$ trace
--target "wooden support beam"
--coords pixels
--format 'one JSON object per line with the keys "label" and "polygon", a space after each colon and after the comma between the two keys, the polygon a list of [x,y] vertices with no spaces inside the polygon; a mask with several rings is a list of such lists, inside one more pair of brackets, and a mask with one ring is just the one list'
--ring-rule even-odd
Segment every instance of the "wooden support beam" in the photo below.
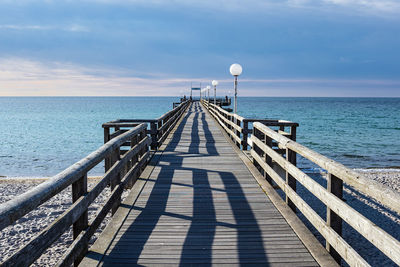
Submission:
{"label": "wooden support beam", "polygon": [[153,150],[157,150],[158,146],[158,142],[157,139],[158,141],[157,134],[157,126],[156,122],[152,122],[150,125],[151,129],[151,141],[152,139],[151,148]]}
{"label": "wooden support beam", "polygon": [[247,151],[248,143],[247,138],[248,140],[248,121],[244,120],[243,123],[243,131],[242,138],[243,136],[242,145],[242,150]]}
{"label": "wooden support beam", "polygon": [[[343,198],[343,181],[335,176],[329,173],[328,172],[327,186],[327,190],[342,200]],[[342,236],[342,218],[339,216],[334,212],[327,206],[327,215],[326,221],[327,219],[327,225],[331,227],[338,235]],[[342,259],[339,253],[327,242],[326,243],[326,248],[338,264],[341,264],[341,259]]]}
{"label": "wooden support beam", "polygon": [[[87,175],[84,175],[78,180],[72,184],[72,199],[73,203],[74,203],[87,194]],[[88,211],[86,210],[78,219],[73,225],[73,239],[76,239],[82,231],[84,231],[88,226]],[[86,244],[82,245],[86,248],[85,249],[81,251],[74,263],[74,266],[78,266],[79,263],[87,252],[88,246],[87,242]]]}

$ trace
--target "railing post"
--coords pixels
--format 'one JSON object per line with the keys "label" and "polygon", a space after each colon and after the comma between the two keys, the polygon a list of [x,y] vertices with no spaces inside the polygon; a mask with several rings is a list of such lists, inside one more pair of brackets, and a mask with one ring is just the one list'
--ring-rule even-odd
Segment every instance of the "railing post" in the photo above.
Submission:
{"label": "railing post", "polygon": [[[289,149],[286,149],[286,160],[288,161],[295,166],[297,165],[296,154],[296,153]],[[293,176],[292,177],[286,169],[286,184],[290,187],[296,192],[296,180]],[[296,211],[296,207],[294,203],[290,200],[287,194],[286,195],[286,203],[295,213]]]}
{"label": "railing post", "polygon": [[[327,183],[327,190],[336,196],[340,199],[343,199],[343,181],[335,176],[329,173],[328,172]],[[329,208],[327,206],[327,225],[330,227],[341,236],[342,236],[342,220],[340,216],[339,216]],[[341,258],[337,251],[327,242],[326,243],[326,248],[331,255],[335,260],[337,262],[341,265]]]}
{"label": "railing post", "polygon": [[[297,157],[295,152],[289,149],[286,149],[286,160],[288,161],[295,166],[297,165]],[[297,183],[296,179],[292,176],[286,170],[286,183],[296,192]],[[296,126],[291,126],[290,134],[290,138],[291,140],[296,141]],[[295,213],[296,211],[296,207],[293,202],[289,199],[287,195],[286,196],[286,203]],[[284,131],[284,126],[280,126],[280,130]]]}
{"label": "railing post", "polygon": [[[117,185],[121,182],[121,174],[122,173],[118,172],[115,177],[111,178],[110,186],[111,188],[111,193]],[[113,151],[111,157],[111,166],[113,166],[119,159],[120,161],[120,149],[119,147]],[[115,202],[113,205],[112,210],[112,215],[116,212],[121,201],[121,197],[119,195],[119,197]]]}
{"label": "railing post", "polygon": [[[241,127],[241,121],[239,120],[235,117],[236,125],[239,125],[237,126]],[[237,137],[239,137],[240,140],[241,138],[240,139],[241,132],[235,129],[235,130]],[[236,141],[235,141],[237,145],[239,148],[240,150],[241,146],[241,143]]]}
{"label": "railing post", "polygon": [[248,121],[244,119],[243,122],[243,131],[242,138],[243,138],[242,142],[242,146],[244,151],[247,151],[248,141],[247,143],[248,135]]}
{"label": "railing post", "polygon": [[296,141],[296,132],[297,126],[291,126],[290,134],[290,138],[291,140]]}
{"label": "railing post", "polygon": [[[128,164],[129,169],[128,170],[134,166],[139,160],[139,156],[138,155],[134,155]],[[139,142],[138,135],[136,135],[132,137],[130,142],[131,144],[131,148],[135,147]],[[126,187],[129,189],[131,189],[132,188],[134,184],[133,179],[137,177],[133,177],[131,180],[129,180]]]}
{"label": "railing post", "polygon": [[157,150],[158,145],[157,144],[157,126],[156,122],[152,122],[150,123],[151,131],[151,140],[152,138],[151,149],[153,150]]}
{"label": "railing post", "polygon": [[[148,150],[148,146],[143,146],[143,147],[140,153],[140,159],[138,157],[138,160],[143,160],[142,159],[142,158],[146,153]],[[145,137],[146,139],[146,134],[145,132],[141,132],[139,136],[140,141],[144,139]],[[142,170],[139,172],[142,172],[146,166],[147,165],[143,165]]]}
{"label": "railing post", "polygon": [[[267,164],[272,168],[272,159],[264,150],[264,159]],[[265,133],[264,138],[264,143],[268,146],[272,148],[272,139],[268,136]],[[273,181],[271,177],[264,171],[264,176],[267,181],[272,185],[273,183]]]}
{"label": "railing post", "polygon": [[[110,139],[110,129],[109,127],[105,127],[104,130],[104,144],[108,142]],[[105,157],[105,172],[107,172],[110,167],[110,161],[109,157]]]}
{"label": "railing post", "polygon": [[[75,202],[81,197],[87,194],[87,174],[80,178],[75,182],[72,185],[72,201]],[[80,233],[88,227],[88,214],[87,209],[78,219],[73,225],[73,239],[76,239]],[[78,265],[83,258],[86,253],[87,253],[88,248],[88,244],[86,243],[84,248],[81,253],[77,257],[74,262],[74,266],[78,266]]]}
{"label": "railing post", "polygon": [[110,128],[108,127],[104,127],[104,143],[107,143],[110,139]]}
{"label": "railing post", "polygon": [[[170,117],[170,115],[167,115],[166,118],[162,119],[157,122],[157,147],[157,149],[159,145],[162,145],[158,143],[158,142],[162,137],[164,133],[167,129],[162,129],[162,126],[166,124],[167,123],[167,125]],[[165,122],[166,120],[166,123]],[[168,129],[168,126],[167,127]]]}
{"label": "railing post", "polygon": [[[255,144],[253,144],[252,149],[255,153],[260,154],[260,148]],[[252,134],[255,138],[259,138],[258,133],[258,129],[255,127],[253,127],[253,131]],[[261,171],[260,166],[257,161],[253,157],[253,163],[257,168],[260,172]]]}

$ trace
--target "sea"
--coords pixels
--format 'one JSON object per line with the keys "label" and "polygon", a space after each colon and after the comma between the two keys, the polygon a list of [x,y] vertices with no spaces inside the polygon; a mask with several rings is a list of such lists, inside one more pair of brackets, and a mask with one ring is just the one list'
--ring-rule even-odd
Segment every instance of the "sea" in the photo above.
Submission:
{"label": "sea", "polygon": [[[173,102],[178,102],[180,97],[0,97],[0,177],[49,177],[55,175],[95,150],[103,144],[103,134],[102,123],[117,119],[154,119],[172,109]],[[368,171],[373,170],[400,169],[400,98],[350,98],[282,97],[238,97],[238,114],[246,118],[263,118],[288,120],[299,123],[296,141],[326,156],[351,168]],[[299,166],[310,171],[321,171],[307,161],[299,160]],[[101,174],[102,169],[99,165],[92,175]]]}

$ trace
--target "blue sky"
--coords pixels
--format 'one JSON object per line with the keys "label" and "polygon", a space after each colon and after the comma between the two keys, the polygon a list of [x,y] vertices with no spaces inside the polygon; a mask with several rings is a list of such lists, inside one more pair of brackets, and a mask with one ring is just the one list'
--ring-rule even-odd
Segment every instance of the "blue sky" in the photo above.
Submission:
{"label": "blue sky", "polygon": [[232,77],[229,73],[229,64],[240,63],[243,67],[243,73],[239,78],[239,96],[400,96],[400,0],[295,0],[289,1],[267,0],[262,1],[216,0],[192,1],[130,0],[42,1],[26,0],[16,1],[6,0],[0,2],[0,96],[18,95],[176,95],[187,93],[191,81],[206,84],[215,79],[220,81],[219,92],[225,94],[232,89]]}

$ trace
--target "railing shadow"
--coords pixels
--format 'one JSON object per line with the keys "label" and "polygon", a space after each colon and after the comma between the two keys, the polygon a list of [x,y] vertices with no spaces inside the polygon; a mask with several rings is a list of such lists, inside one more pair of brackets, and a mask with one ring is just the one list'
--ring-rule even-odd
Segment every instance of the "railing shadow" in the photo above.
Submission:
{"label": "railing shadow", "polygon": [[[181,254],[180,266],[184,266],[194,263],[194,259],[201,257],[202,263],[207,262],[211,262],[212,258],[212,246],[216,230],[216,213],[210,184],[206,169],[193,169],[192,172],[193,194],[193,213],[191,223],[184,242]],[[188,151],[194,154],[199,153],[200,140],[199,129],[199,113],[196,112],[193,122],[191,137],[192,142]],[[206,135],[207,130],[204,123],[205,121],[203,116],[202,123],[205,137],[209,139],[213,137],[209,133]],[[207,147],[215,143],[208,144],[206,141],[205,146]],[[196,103],[196,111],[197,110],[198,103]]]}

